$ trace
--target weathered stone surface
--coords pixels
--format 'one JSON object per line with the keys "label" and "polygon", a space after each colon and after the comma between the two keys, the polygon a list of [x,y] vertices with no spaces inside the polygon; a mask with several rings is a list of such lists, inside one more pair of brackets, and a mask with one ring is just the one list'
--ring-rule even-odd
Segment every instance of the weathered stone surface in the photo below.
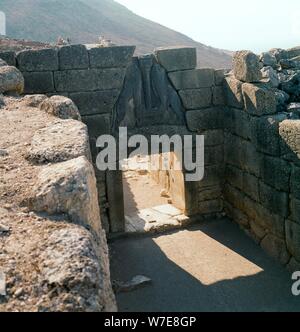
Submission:
{"label": "weathered stone surface", "polygon": [[274,48],[269,51],[269,53],[270,53],[275,56],[276,60],[279,61],[279,60],[288,58],[288,54],[287,51],[279,48]]}
{"label": "weathered stone surface", "polygon": [[0,67],[8,66],[8,65],[5,61],[0,58]]}
{"label": "weathered stone surface", "polygon": [[105,91],[85,92],[71,93],[69,96],[74,102],[78,108],[81,115],[90,115],[108,113],[112,113],[113,110],[120,93],[120,90],[107,90]]}
{"label": "weathered stone surface", "polygon": [[224,187],[223,192],[225,200],[225,201],[229,202],[232,206],[239,210],[244,212],[245,210],[245,194],[244,194],[239,190],[227,183]]}
{"label": "weathered stone surface", "polygon": [[235,166],[227,165],[226,168],[225,174],[226,180],[229,184],[236,188],[240,190],[243,190],[243,178],[244,172]]}
{"label": "weathered stone surface", "polygon": [[203,180],[198,183],[196,183],[197,188],[198,187],[197,191],[201,190],[204,188],[216,186],[220,185],[220,180],[223,179],[224,175],[224,171],[222,167],[218,165],[213,165],[209,166],[206,166],[205,168],[205,172]]}
{"label": "weathered stone surface", "polygon": [[89,161],[84,156],[64,162],[52,165],[43,168],[38,177],[33,193],[30,204],[33,210],[39,212],[46,212],[50,214],[55,214],[64,213],[68,214],[72,222],[91,228],[98,234],[102,234],[100,217],[97,196],[96,182],[93,168]]}
{"label": "weathered stone surface", "polygon": [[300,167],[293,166],[291,176],[290,182],[291,188],[291,193],[298,199],[300,199]]}
{"label": "weathered stone surface", "polygon": [[202,69],[188,70],[169,73],[169,77],[172,83],[177,90],[194,89],[202,88],[211,87],[214,85],[214,70],[212,69],[206,69]]}
{"label": "weathered stone surface", "polygon": [[300,94],[300,74],[299,70],[298,72],[291,71],[293,72],[289,75],[284,76],[284,77],[281,82],[280,87],[283,91],[290,95],[290,101],[298,101]]}
{"label": "weathered stone surface", "polygon": [[199,202],[198,213],[203,214],[211,214],[221,212],[223,209],[223,203],[221,199],[217,199],[219,200],[211,200]]}
{"label": "weathered stone surface", "polygon": [[212,146],[223,145],[224,141],[224,137],[223,130],[221,129],[218,129],[214,130],[208,130],[201,132],[202,133],[200,134],[205,136],[205,145],[208,146]]}
{"label": "weathered stone surface", "polygon": [[210,88],[202,88],[200,89],[195,89],[183,90],[179,91],[179,94],[183,103],[183,106],[188,110],[193,110],[201,108],[206,108],[212,105],[212,89]]}
{"label": "weathered stone surface", "polygon": [[232,133],[245,139],[251,139],[251,138],[250,115],[246,112],[244,110],[236,109],[227,109],[225,113],[225,128],[229,129]]}
{"label": "weathered stone surface", "polygon": [[106,69],[101,69],[79,70],[71,70],[54,72],[54,78],[56,90],[59,92],[76,92],[87,91],[104,90],[119,89],[122,87],[125,74],[125,69],[119,68],[110,68]]}
{"label": "weathered stone surface", "polygon": [[224,92],[224,90],[222,86],[215,86],[217,87],[213,87],[213,105],[216,106],[222,106],[226,104]]}
{"label": "weathered stone surface", "polygon": [[249,222],[249,220],[246,214],[245,214],[241,211],[238,209],[237,209],[227,202],[224,202],[224,209],[227,215],[233,220],[239,224],[244,228],[248,228],[250,227]]}
{"label": "weathered stone surface", "polygon": [[215,70],[215,84],[218,86],[222,86],[224,82],[225,78],[225,74],[229,71],[226,69],[219,69]]}
{"label": "weathered stone surface", "polygon": [[59,69],[58,58],[58,53],[57,49],[51,48],[53,49],[30,50],[25,50],[18,53],[17,56],[18,68],[23,72],[28,72],[51,71],[55,71]]}
{"label": "weathered stone surface", "polygon": [[89,59],[88,52],[85,46],[83,45],[67,45],[69,46],[64,46],[60,48],[59,49],[58,55],[59,61],[59,69],[61,70],[76,69],[85,69],[89,67]]}
{"label": "weathered stone surface", "polygon": [[114,130],[118,130],[119,126],[125,126],[129,129],[133,129],[153,126],[158,127],[159,125],[180,126],[185,126],[184,109],[181,100],[176,91],[169,81],[167,74],[164,68],[157,63],[154,55],[148,55],[134,58],[127,70],[124,86],[117,103],[114,114],[113,123]]}
{"label": "weathered stone surface", "polygon": [[107,114],[99,114],[101,115],[82,116],[82,121],[87,125],[90,138],[94,138],[96,139],[101,135],[111,134],[111,116]]}
{"label": "weathered stone surface", "polygon": [[66,120],[64,121],[59,121],[45,128],[38,130],[34,135],[32,139],[31,145],[27,153],[27,159],[32,162],[41,164],[44,163],[55,163],[65,161],[83,156],[84,156],[89,160],[91,160],[87,127],[82,122],[71,120]]}
{"label": "weathered stone surface", "polygon": [[237,79],[244,82],[250,82],[248,83],[256,82],[260,81],[261,77],[261,75],[259,65],[259,58],[253,53],[249,51],[238,51],[240,52],[236,52],[233,58],[233,66],[234,74],[236,78]]}
{"label": "weathered stone surface", "polygon": [[275,68],[277,64],[277,60],[274,54],[273,54],[269,52],[263,52],[260,57],[260,61],[262,62],[264,66],[270,66],[274,68]]}
{"label": "weathered stone surface", "polygon": [[77,107],[72,100],[63,96],[51,96],[53,97],[47,99],[40,105],[40,109],[45,112],[47,113],[55,116],[62,119],[68,119],[81,120],[81,118]]}
{"label": "weathered stone surface", "polygon": [[226,163],[237,167],[241,169],[243,165],[242,164],[242,140],[237,136],[233,135],[230,133],[225,133],[225,142],[224,153],[225,161]]}
{"label": "weathered stone surface", "polygon": [[265,116],[258,118],[252,117],[250,124],[252,133],[253,142],[257,149],[262,152],[275,156],[280,156],[281,151],[280,144],[280,140],[281,140],[279,132],[279,126],[282,121],[286,120],[287,116],[284,114],[280,114],[276,115],[270,116]]}
{"label": "weathered stone surface", "polygon": [[[41,255],[40,259],[41,263],[39,272],[45,286],[49,288],[55,287],[58,294],[55,302],[54,300],[50,311],[61,311],[64,303],[73,302],[73,311],[79,311],[98,312],[103,311],[108,312],[112,312],[117,310],[110,280],[108,252],[104,234],[99,240],[99,249],[89,231],[82,228],[70,228],[68,229],[54,230],[52,234],[47,238],[43,244],[45,249]],[[59,298],[60,293],[64,294],[66,288],[68,291],[68,296],[64,298]]]}
{"label": "weathered stone surface", "polygon": [[222,192],[221,187],[217,185],[217,186],[208,187],[200,188],[198,195],[198,200],[199,202],[211,200],[216,200],[221,198]]}
{"label": "weathered stone surface", "polygon": [[259,183],[258,178],[246,172],[244,172],[243,175],[243,184],[242,188],[244,193],[250,197],[255,201],[259,201]]}
{"label": "weathered stone surface", "polygon": [[268,156],[264,156],[262,163],[261,170],[261,177],[264,182],[280,191],[289,192],[290,184],[290,180],[291,168],[289,163],[281,159]]}
{"label": "weathered stone surface", "polygon": [[245,83],[242,87],[245,105],[245,108],[248,113],[252,115],[260,115],[258,116],[269,114],[273,114],[277,112],[277,100],[274,92],[264,85],[262,84],[255,84],[257,85]]}
{"label": "weathered stone surface", "polygon": [[15,52],[11,51],[0,51],[0,58],[6,62],[9,66],[16,66],[16,56]]}
{"label": "weathered stone surface", "polygon": [[32,93],[36,94],[43,93],[51,93],[55,92],[53,76],[53,72],[48,71],[50,72],[23,72],[23,75],[25,80],[25,84],[24,93],[28,94],[32,94]]}
{"label": "weathered stone surface", "polygon": [[17,68],[10,66],[4,66],[0,67],[0,93],[9,92],[15,92],[20,94],[23,92],[24,88],[24,79],[21,73]]}
{"label": "weathered stone surface", "polygon": [[286,50],[286,52],[287,58],[291,59],[296,57],[299,56],[300,56],[300,47],[298,46],[299,47],[294,47]]}
{"label": "weathered stone surface", "polygon": [[296,260],[300,261],[300,225],[292,221],[288,220],[286,220],[286,240],[288,249],[290,253],[294,256]]}
{"label": "weathered stone surface", "polygon": [[286,265],[289,261],[290,259],[290,255],[287,250],[285,241],[276,237],[276,236],[269,234],[262,240],[261,244],[262,248],[271,256],[277,260],[283,265]]}
{"label": "weathered stone surface", "polygon": [[290,202],[290,212],[291,214],[289,218],[293,221],[294,221],[299,224],[300,224],[300,200],[297,199],[292,196],[291,195]]}
{"label": "weathered stone surface", "polygon": [[22,106],[29,107],[33,107],[38,108],[41,104],[42,103],[49,98],[45,95],[41,94],[37,94],[35,95],[27,95],[23,97],[21,102]]}
{"label": "weathered stone surface", "polygon": [[186,113],[187,125],[189,129],[189,130],[197,132],[198,131],[212,129],[219,129],[223,127],[224,117],[224,110],[221,108],[207,108],[209,109],[195,110],[187,111]]}
{"label": "weathered stone surface", "polygon": [[244,200],[243,212],[248,216],[249,220],[251,220],[258,226],[266,232],[271,233],[280,238],[284,239],[285,235],[285,222],[284,217],[280,216],[276,214],[272,211],[267,209],[259,203],[253,200],[246,196],[245,195]]}
{"label": "weathered stone surface", "polygon": [[265,67],[261,70],[262,74],[262,81],[268,83],[273,88],[278,88],[278,87],[280,83],[277,73],[272,67],[268,66],[269,67]]}
{"label": "weathered stone surface", "polygon": [[235,108],[242,109],[244,106],[244,101],[242,91],[242,82],[236,79],[232,76],[229,76],[225,78],[224,85],[224,92],[226,101],[228,106]]}
{"label": "weathered stone surface", "polygon": [[126,68],[128,65],[133,55],[135,50],[135,46],[125,46],[103,47],[94,47],[90,48],[87,44],[90,62],[90,68],[114,68],[119,67]]}
{"label": "weathered stone surface", "polygon": [[224,162],[223,147],[222,145],[212,147],[205,145],[205,165],[212,165],[221,164]]}
{"label": "weathered stone surface", "polygon": [[260,200],[264,207],[265,207],[276,214],[277,214],[283,217],[287,217],[288,215],[288,205],[289,197],[287,193],[281,192],[280,192],[260,181],[259,184],[259,192]]}
{"label": "weathered stone surface", "polygon": [[279,130],[280,136],[283,142],[282,143],[282,148],[284,153],[287,154],[292,155],[291,158],[294,159],[300,159],[300,120],[284,120],[286,121],[282,121],[279,125]]}
{"label": "weathered stone surface", "polygon": [[188,70],[196,68],[197,64],[197,53],[196,48],[188,47],[183,48],[177,47],[172,48],[157,48],[154,52],[156,56],[157,60],[168,72],[177,71]]}

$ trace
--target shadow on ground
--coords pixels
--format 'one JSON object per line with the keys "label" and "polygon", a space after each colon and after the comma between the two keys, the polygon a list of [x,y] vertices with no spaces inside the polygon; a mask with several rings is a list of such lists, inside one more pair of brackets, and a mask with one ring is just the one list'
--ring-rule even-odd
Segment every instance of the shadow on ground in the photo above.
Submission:
{"label": "shadow on ground", "polygon": [[300,297],[294,297],[291,292],[292,283],[291,274],[265,254],[262,249],[243,233],[238,226],[227,219],[202,223],[189,229],[153,237],[130,238],[117,240],[111,243],[111,265],[112,279],[126,281],[137,275],[145,275],[152,279],[152,285],[129,293],[123,293],[116,295],[120,312],[169,312],[254,311],[300,311]]}

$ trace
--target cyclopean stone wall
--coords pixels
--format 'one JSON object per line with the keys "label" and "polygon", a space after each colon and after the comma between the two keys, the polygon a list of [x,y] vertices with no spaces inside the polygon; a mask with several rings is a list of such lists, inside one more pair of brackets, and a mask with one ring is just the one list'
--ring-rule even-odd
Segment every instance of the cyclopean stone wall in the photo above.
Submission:
{"label": "cyclopean stone wall", "polygon": [[[300,120],[297,114],[297,107],[290,102],[296,102],[295,92],[294,73],[285,69],[290,60],[282,59],[289,56],[278,49],[262,55],[260,59],[252,53],[247,51],[239,52],[235,54],[233,72],[226,77],[224,84],[226,99],[226,111],[224,131],[225,139],[225,184],[223,189],[226,214],[237,222],[271,255],[282,263],[292,268],[299,265],[300,259],[300,250],[299,169],[300,162],[299,147]],[[294,90],[290,89],[293,84]]]}
{"label": "cyclopean stone wall", "polygon": [[[73,45],[56,49],[20,52],[16,58],[17,67],[24,73],[26,93],[66,94],[77,104],[84,122],[88,125],[93,157],[96,157],[95,140],[99,135],[110,133],[117,135],[118,126],[126,126],[131,134],[181,134],[203,134],[205,138],[205,177],[201,182],[184,182],[185,209],[186,215],[210,215],[225,212],[238,223],[267,251],[285,265],[294,266],[300,263],[299,168],[299,139],[300,81],[299,48],[285,51],[278,49],[262,54],[260,58],[248,51],[236,52],[233,63],[233,71],[229,73],[223,70],[196,69],[196,51],[192,48],[180,48],[158,49],[151,55],[132,57],[134,47],[116,47],[100,48],[96,46]],[[124,231],[124,210],[121,171],[101,173],[97,171],[99,198],[102,218],[108,232]]]}

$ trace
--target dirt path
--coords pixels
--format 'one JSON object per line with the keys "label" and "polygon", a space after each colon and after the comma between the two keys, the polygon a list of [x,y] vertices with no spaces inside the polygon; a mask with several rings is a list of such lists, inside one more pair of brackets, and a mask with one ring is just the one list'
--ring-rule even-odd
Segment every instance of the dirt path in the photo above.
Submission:
{"label": "dirt path", "polygon": [[300,297],[294,297],[291,292],[292,282],[290,273],[271,259],[249,238],[233,223],[225,219],[205,223],[189,229],[156,237],[133,238],[118,240],[110,245],[112,258],[111,269],[113,279],[127,281],[138,275],[144,275],[152,279],[152,285],[129,293],[118,294],[117,298],[120,311],[180,312],[191,311],[195,312],[210,311],[300,311]]}

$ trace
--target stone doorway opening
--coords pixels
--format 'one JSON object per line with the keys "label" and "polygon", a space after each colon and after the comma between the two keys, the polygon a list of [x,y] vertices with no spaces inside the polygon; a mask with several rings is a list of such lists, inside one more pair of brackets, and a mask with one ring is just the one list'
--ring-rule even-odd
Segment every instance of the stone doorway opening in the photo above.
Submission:
{"label": "stone doorway opening", "polygon": [[[173,152],[154,155],[137,155],[124,161],[122,175],[124,201],[125,231],[128,233],[151,233],[160,232],[166,230],[179,228],[189,218],[185,216],[185,193],[184,176],[182,171],[176,170],[173,167],[176,157]],[[153,164],[160,165],[159,169],[153,170]],[[163,167],[164,163],[169,163],[168,167]]]}

